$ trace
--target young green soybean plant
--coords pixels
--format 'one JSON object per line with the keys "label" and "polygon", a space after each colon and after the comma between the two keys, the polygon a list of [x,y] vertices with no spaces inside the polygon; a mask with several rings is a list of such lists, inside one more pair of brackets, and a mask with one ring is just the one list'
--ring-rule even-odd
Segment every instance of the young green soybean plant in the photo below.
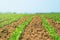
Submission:
{"label": "young green soybean plant", "polygon": [[54,37],[54,40],[60,40],[60,35],[59,37],[56,33],[56,31],[50,24],[49,25],[47,20],[43,15],[41,16],[40,16],[42,20],[44,27],[50,34],[53,39]]}
{"label": "young green soybean plant", "polygon": [[60,14],[50,14],[49,16],[49,13],[46,17],[50,18],[59,23],[60,23]]}
{"label": "young green soybean plant", "polygon": [[19,25],[17,29],[13,32],[13,35],[8,39],[11,40],[19,40],[19,36],[20,38],[22,33],[23,33],[26,26],[27,25],[28,25],[30,21],[31,21],[34,16],[30,16],[25,22]]}
{"label": "young green soybean plant", "polygon": [[8,25],[13,22],[17,21],[21,18],[28,16],[28,13],[27,15],[25,14],[1,14],[0,17],[0,27],[2,27]]}

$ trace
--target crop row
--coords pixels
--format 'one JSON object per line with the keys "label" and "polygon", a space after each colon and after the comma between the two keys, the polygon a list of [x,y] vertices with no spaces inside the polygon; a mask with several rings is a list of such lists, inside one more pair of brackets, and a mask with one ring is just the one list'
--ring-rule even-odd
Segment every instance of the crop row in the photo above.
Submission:
{"label": "crop row", "polygon": [[54,37],[54,40],[60,40],[60,35],[59,37],[56,33],[56,30],[54,29],[55,28],[50,25],[50,23],[49,25],[47,20],[44,16],[40,16],[42,20],[44,27],[50,34],[53,39]]}
{"label": "crop row", "polygon": [[21,38],[21,35],[24,31],[25,27],[27,26],[34,16],[30,16],[25,22],[18,26],[16,30],[14,31],[12,36],[11,36],[9,40],[18,40],[19,38],[20,36]]}
{"label": "crop row", "polygon": [[[18,20],[23,17],[27,16],[29,15],[7,15],[9,16],[4,15],[3,17],[0,17],[0,27],[2,27],[7,25]],[[4,22],[4,20],[5,20],[5,21]]]}

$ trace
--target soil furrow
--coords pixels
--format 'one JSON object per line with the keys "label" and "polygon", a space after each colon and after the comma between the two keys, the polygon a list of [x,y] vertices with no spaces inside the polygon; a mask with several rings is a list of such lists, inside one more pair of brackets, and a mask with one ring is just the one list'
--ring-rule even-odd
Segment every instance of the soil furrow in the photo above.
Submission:
{"label": "soil furrow", "polygon": [[53,40],[53,39],[50,34],[46,31],[42,24],[42,21],[39,16],[35,16],[30,23],[26,28],[23,33],[21,38],[18,39],[21,40]]}
{"label": "soil furrow", "polygon": [[26,18],[22,18],[17,21],[10,24],[1,28],[0,29],[0,40],[8,40],[12,34],[13,32],[18,26],[19,25],[24,22],[25,22],[28,17],[24,17]]}
{"label": "soil furrow", "polygon": [[49,18],[48,19],[48,23],[56,29],[57,35],[60,35],[60,23],[55,22],[53,19]]}

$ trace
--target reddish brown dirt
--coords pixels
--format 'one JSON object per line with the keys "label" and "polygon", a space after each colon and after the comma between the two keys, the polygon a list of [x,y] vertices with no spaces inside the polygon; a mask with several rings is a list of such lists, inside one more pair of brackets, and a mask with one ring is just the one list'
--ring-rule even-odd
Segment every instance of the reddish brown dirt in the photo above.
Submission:
{"label": "reddish brown dirt", "polygon": [[21,40],[53,40],[53,38],[51,38],[50,34],[46,31],[42,24],[42,21],[39,16],[35,16],[30,23],[26,28],[22,35],[23,36],[18,39]]}
{"label": "reddish brown dirt", "polygon": [[49,24],[50,24],[56,29],[57,35],[60,35],[60,23],[55,22],[53,19],[49,18],[48,19]]}
{"label": "reddish brown dirt", "polygon": [[26,18],[22,18],[16,22],[14,22],[8,25],[1,28],[0,29],[0,40],[8,40],[10,36],[11,36],[13,32],[18,26],[19,25],[24,22],[25,22],[28,17],[24,17]]}

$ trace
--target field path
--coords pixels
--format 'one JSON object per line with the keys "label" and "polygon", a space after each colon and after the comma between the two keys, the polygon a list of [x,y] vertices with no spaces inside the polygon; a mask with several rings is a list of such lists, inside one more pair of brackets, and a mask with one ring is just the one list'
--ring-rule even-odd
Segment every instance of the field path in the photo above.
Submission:
{"label": "field path", "polygon": [[18,39],[21,40],[53,40],[53,38],[51,38],[50,34],[46,31],[42,24],[42,21],[40,17],[39,16],[35,16],[30,23],[26,28],[23,33],[21,38]]}
{"label": "field path", "polygon": [[29,17],[25,17],[20,19],[19,20],[8,25],[1,28],[0,29],[0,40],[8,40],[14,31],[18,26],[19,25],[27,20]]}

